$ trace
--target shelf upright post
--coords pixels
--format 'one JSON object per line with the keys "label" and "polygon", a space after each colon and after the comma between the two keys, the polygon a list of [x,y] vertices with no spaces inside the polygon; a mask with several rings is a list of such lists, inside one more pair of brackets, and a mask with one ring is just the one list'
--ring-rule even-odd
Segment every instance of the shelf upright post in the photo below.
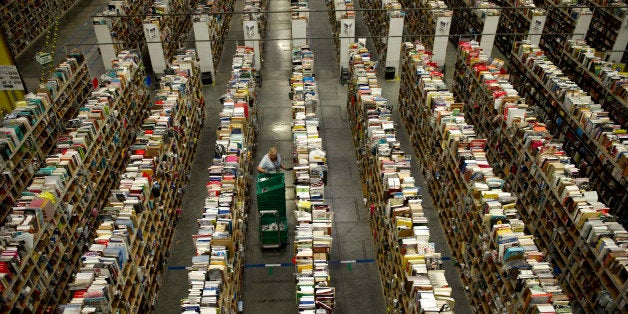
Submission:
{"label": "shelf upright post", "polygon": [[451,15],[445,16],[439,15],[436,21],[435,38],[434,36],[433,46],[432,50],[434,54],[432,58],[433,61],[440,65],[445,64],[447,47],[448,43],[449,33],[451,25]]}
{"label": "shelf upright post", "polygon": [[339,21],[345,15],[346,11],[346,5],[344,0],[335,0],[334,5],[336,17],[336,21]]}
{"label": "shelf upright post", "polygon": [[351,43],[355,42],[355,17],[345,17],[341,19],[340,28],[340,57],[340,68],[349,68],[349,47]]}
{"label": "shelf upright post", "polygon": [[573,33],[571,39],[574,40],[584,40],[587,32],[589,28],[593,16],[592,12],[588,9],[584,9],[580,8],[578,12],[578,17],[577,17]]}
{"label": "shelf upright post", "polygon": [[309,13],[307,7],[298,7],[291,12],[293,13],[292,20],[292,43],[293,47],[303,46],[307,45],[307,38],[306,40],[307,32],[307,26],[309,17]]}
{"label": "shelf upright post", "polygon": [[[484,19],[484,23],[482,33],[480,40],[480,47],[483,51],[492,52],[497,31],[497,28],[499,23],[500,15],[485,15],[483,19]],[[483,12],[475,11],[480,14]]]}
{"label": "shelf upright post", "polygon": [[159,27],[156,23],[152,23],[148,22],[143,24],[143,28],[144,32],[151,63],[154,73],[158,75],[164,74],[166,67],[166,62],[162,43],[160,37],[161,32]]}
{"label": "shelf upright post", "polygon": [[528,32],[528,36],[527,40],[532,44],[538,46],[540,42],[542,32],[546,21],[547,15],[546,13],[540,13],[534,14],[531,19],[530,28]]}
{"label": "shelf upright post", "polygon": [[110,35],[113,30],[113,19],[119,19],[115,22],[120,22],[119,20],[121,15],[125,14],[123,4],[115,1],[112,1],[108,10],[99,14],[111,15],[111,17],[107,16],[99,16],[93,18],[94,29],[94,33],[96,33],[96,41],[100,50],[100,55],[106,70],[111,67],[111,63],[117,56],[116,45],[115,47],[113,36]]}
{"label": "shelf upright post", "polygon": [[254,68],[259,71],[261,67],[261,57],[260,44],[259,23],[256,17],[252,20],[243,20],[243,27],[245,43],[245,46],[253,47],[254,51]]}
{"label": "shelf upright post", "polygon": [[112,60],[116,59],[116,52],[113,39],[111,33],[111,18],[105,17],[94,17],[93,21],[93,25],[101,57],[105,68],[109,68]]}
{"label": "shelf upright post", "polygon": [[209,22],[211,17],[207,14],[201,14],[194,17],[193,28],[194,32],[195,44],[199,61],[200,69],[201,73],[211,73],[211,77],[215,78],[211,36],[211,32]]}
{"label": "shelf upright post", "polygon": [[293,47],[302,46],[306,45],[307,21],[306,19],[293,19],[292,22],[292,39]]}
{"label": "shelf upright post", "polygon": [[397,71],[399,68],[400,57],[401,51],[401,45],[402,37],[404,26],[404,12],[400,15],[396,14],[390,14],[394,12],[389,11],[389,28],[387,42],[385,65],[387,67],[394,67]]}
{"label": "shelf upright post", "polygon": [[624,12],[621,27],[619,28],[617,36],[612,51],[609,55],[608,61],[613,63],[617,62],[621,62],[624,51],[628,43],[628,14],[628,10],[624,8]]}

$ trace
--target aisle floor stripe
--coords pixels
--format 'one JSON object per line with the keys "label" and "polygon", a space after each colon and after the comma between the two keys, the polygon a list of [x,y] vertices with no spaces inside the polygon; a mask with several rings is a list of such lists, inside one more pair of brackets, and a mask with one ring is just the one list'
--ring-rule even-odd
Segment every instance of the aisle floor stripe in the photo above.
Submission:
{"label": "aisle floor stripe", "polygon": [[[248,268],[253,268],[274,267],[294,267],[294,263],[285,263],[267,264],[263,264],[259,263],[261,264],[247,264],[243,267]],[[373,263],[376,261],[373,259],[361,259],[357,260],[349,260],[341,261],[337,260],[327,262],[331,265],[332,264],[341,264],[362,263]]]}
{"label": "aisle floor stripe", "polygon": [[[262,263],[254,264],[245,264],[243,268],[253,268],[276,267],[294,267],[294,264],[290,262],[286,263],[280,263],[266,264]],[[371,263],[375,263],[375,259],[358,259],[354,260],[332,260],[327,263],[331,265],[338,264],[350,264]],[[169,266],[167,270],[185,270],[187,266]],[[442,259],[444,261],[452,260],[450,259],[452,258],[444,256]]]}
{"label": "aisle floor stripe", "polygon": [[184,270],[188,267],[184,266],[170,266],[169,265],[168,270]]}

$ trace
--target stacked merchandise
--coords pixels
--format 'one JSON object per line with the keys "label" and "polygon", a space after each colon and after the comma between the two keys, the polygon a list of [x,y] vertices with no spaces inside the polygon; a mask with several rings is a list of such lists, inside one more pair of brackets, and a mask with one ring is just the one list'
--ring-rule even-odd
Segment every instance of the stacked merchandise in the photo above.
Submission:
{"label": "stacked merchandise", "polygon": [[251,183],[248,175],[251,171],[256,128],[256,96],[254,76],[254,52],[250,47],[237,46],[233,61],[231,78],[229,82],[223,108],[219,115],[220,119],[215,147],[215,151],[209,170],[209,180],[206,186],[208,194],[205,200],[202,217],[198,221],[198,232],[193,237],[196,253],[189,268],[189,282],[188,297],[181,301],[183,313],[205,313],[236,312],[241,293],[242,274],[242,250],[244,246],[246,215],[249,205],[249,187]]}
{"label": "stacked merchandise", "polygon": [[332,242],[332,231],[333,213],[330,206],[324,201],[324,190],[326,170],[326,154],[322,147],[322,140],[318,132],[319,121],[316,114],[318,101],[315,80],[313,76],[314,54],[308,47],[295,47],[292,51],[292,64],[293,70],[291,80],[292,96],[293,134],[295,165],[295,191],[297,206],[297,223],[294,247],[297,287],[297,302],[299,313],[332,313],[334,306],[335,288],[330,286],[330,279],[328,265]]}
{"label": "stacked merchandise", "polygon": [[232,12],[235,0],[225,0],[221,1],[207,0],[200,0],[194,11],[194,22],[201,21],[205,21],[209,26],[213,56],[214,72],[216,72],[218,67],[224,44],[228,34],[232,13],[216,13],[219,12]]}
{"label": "stacked merchandise", "polygon": [[366,48],[358,44],[353,44],[351,48],[351,81],[349,85],[348,113],[352,123],[352,128],[363,184],[363,192],[370,208],[372,229],[377,253],[377,260],[384,287],[385,298],[389,309],[407,313],[453,313],[454,301],[442,267],[442,260],[433,243],[429,242],[430,232],[423,212],[420,190],[411,174],[411,156],[405,154],[396,138],[395,126],[391,116],[391,109],[386,99],[381,96],[381,91],[376,78],[375,64]]}
{"label": "stacked merchandise", "polygon": [[[491,59],[473,43],[460,44],[461,54],[457,64],[457,80],[460,90],[455,91],[461,96],[470,97],[469,105],[465,107],[469,117],[483,134],[487,134],[489,150],[487,156],[507,178],[506,184],[520,197],[516,205],[527,228],[550,254],[545,257],[554,261],[554,273],[564,273],[557,280],[572,297],[571,306],[574,310],[590,312],[597,308],[605,308],[608,312],[625,307],[626,303],[628,273],[627,254],[628,233],[609,212],[609,208],[598,200],[597,193],[589,189],[589,179],[580,174],[581,170],[572,161],[565,151],[565,141],[553,137],[542,117],[545,113],[539,105],[529,104],[519,94],[508,81],[508,75],[502,68],[502,64]],[[565,100],[578,95],[578,91],[565,93]],[[536,58],[528,58],[533,63]]]}
{"label": "stacked merchandise", "polygon": [[402,5],[396,0],[372,1],[360,0],[359,2],[361,9],[370,9],[372,10],[363,11],[367,24],[378,54],[380,57],[380,61],[385,61],[387,45],[387,39],[389,35],[390,22],[390,18],[397,17],[402,17],[406,14],[402,10]]}
{"label": "stacked merchandise", "polygon": [[[91,173],[90,163],[101,161],[97,158],[104,151],[96,142],[107,133],[109,118],[97,113],[77,115],[77,107],[85,102],[90,92],[89,76],[83,54],[71,53],[55,70],[36,95],[28,94],[25,101],[20,101],[0,127],[0,143],[2,147],[2,218],[0,254],[0,271],[1,311],[43,312],[54,308],[65,292],[67,280],[74,271],[84,236],[83,231],[87,223],[89,209],[95,203],[97,187],[93,182],[103,177],[98,173]],[[87,119],[82,124],[73,129],[73,120]],[[62,134],[62,127],[69,133]]]}
{"label": "stacked merchandise", "polygon": [[[184,55],[179,55],[171,67],[175,73],[163,77],[148,116],[140,125],[139,131],[133,133],[137,137],[127,150],[130,158],[120,177],[118,187],[110,191],[107,204],[102,210],[88,212],[94,216],[98,215],[100,223],[95,229],[95,237],[88,250],[81,258],[82,266],[68,289],[73,293],[70,302],[62,307],[63,313],[105,312],[148,312],[155,304],[155,296],[159,288],[168,250],[172,240],[175,218],[175,210],[180,204],[183,186],[187,183],[187,174],[191,161],[196,137],[200,130],[203,102],[199,93],[200,87],[199,69],[194,51],[186,51]],[[132,62],[126,64],[131,72],[135,70]],[[135,129],[131,124],[126,127]]]}
{"label": "stacked merchandise", "polygon": [[[117,182],[118,178],[117,174],[126,161],[126,154],[122,148],[128,147],[133,142],[136,135],[131,127],[139,126],[143,118],[150,101],[150,96],[148,88],[145,84],[145,75],[142,69],[141,55],[136,51],[121,51],[111,63],[112,67],[99,77],[99,87],[94,91],[84,107],[79,110],[79,116],[92,113],[91,107],[108,112],[114,119],[103,137],[99,138],[101,148],[105,149],[99,162],[91,162],[88,170],[92,173],[102,174],[105,170],[109,169],[109,176],[102,176],[100,180],[91,179],[100,190],[98,200],[104,200]],[[115,104],[106,106],[108,99]],[[101,207],[104,202],[100,201]],[[94,115],[100,113],[96,111]]]}
{"label": "stacked merchandise", "polygon": [[628,197],[628,135],[626,130],[609,116],[607,112],[576,84],[568,79],[559,68],[546,58],[542,50],[525,42],[519,42],[515,46],[510,58],[511,80],[515,88],[519,89],[528,102],[536,107],[544,121],[556,122],[548,125],[550,131],[564,138],[562,147],[571,156],[578,167],[580,176],[589,177],[591,189],[597,191],[612,213],[620,217],[623,225],[628,225],[627,207]]}
{"label": "stacked merchandise", "polygon": [[[514,188],[519,191],[527,212],[527,219],[537,237],[544,240],[561,271],[568,274],[562,277],[561,283],[570,288],[575,296],[574,307],[589,311],[604,306],[610,313],[615,308],[622,308],[626,303],[626,281],[628,277],[626,254],[627,232],[609,212],[609,208],[603,203],[598,201],[597,193],[590,190],[590,179],[582,176],[583,167],[576,167],[565,151],[566,141],[552,138],[549,126],[542,123],[545,111],[533,102],[528,105],[518,96],[506,101],[499,99],[503,93],[497,88],[492,98],[483,92],[487,81],[483,77],[493,75],[500,85],[507,86],[504,90],[512,94],[514,90],[508,82],[508,75],[498,77],[492,74],[500,70],[486,66],[490,59],[471,44],[461,47],[463,54],[459,63],[460,71],[465,71],[468,77],[478,77],[472,81],[460,79],[463,88],[476,90],[479,110],[487,120],[497,115],[504,117],[505,121],[496,120],[492,127],[478,117],[480,125],[494,129],[491,140],[497,144],[494,155],[498,155],[505,173],[512,175]],[[570,99],[587,96],[576,88],[563,95],[567,103],[574,103]],[[591,290],[597,291],[598,297],[593,300]],[[538,60],[534,57],[529,57],[531,66]],[[544,189],[531,189],[530,186],[542,186]],[[585,111],[588,105],[582,103],[581,109]],[[551,80],[553,75],[543,75]],[[598,272],[588,272],[595,267]],[[490,100],[491,106],[483,105]],[[609,298],[614,302],[607,302]]]}
{"label": "stacked merchandise", "polygon": [[[56,121],[50,121],[48,125],[49,127],[59,127],[63,129],[62,121],[66,121],[76,116],[77,112],[83,101],[89,94],[91,85],[87,76],[87,71],[82,69],[81,63],[84,61],[84,56],[76,50],[74,50],[68,54],[66,59],[55,68],[51,72],[45,83],[40,85],[38,92],[42,89],[46,90],[52,96],[54,105],[53,109],[56,116]],[[44,142],[42,145],[49,146],[51,142]],[[54,136],[47,139],[54,142]],[[40,150],[40,156],[44,153]],[[60,123],[56,126],[55,122]]]}
{"label": "stacked merchandise", "polygon": [[[454,102],[454,96],[443,82],[441,74],[433,71],[429,52],[420,44],[405,43],[404,48],[404,72],[400,97],[400,106],[404,113],[404,120],[409,131],[416,135],[411,139],[425,170],[429,186],[452,250],[460,262],[463,282],[468,288],[472,307],[479,312],[505,311],[514,312],[520,309],[527,313],[547,312],[570,312],[567,298],[553,273],[553,266],[544,252],[539,250],[543,243],[536,243],[534,237],[526,232],[530,227],[523,222],[518,210],[523,204],[504,179],[496,174],[499,168],[495,169],[487,159],[487,140],[478,136],[473,125],[467,123],[464,114],[465,104]],[[409,95],[417,97],[411,103],[406,100]],[[434,123],[416,123],[430,120]]]}
{"label": "stacked merchandise", "polygon": [[622,64],[607,62],[599,56],[599,51],[588,45],[583,40],[568,40],[566,49],[561,50],[561,58],[552,57],[552,53],[548,55],[551,61],[559,64],[565,73],[579,86],[591,96],[593,101],[603,106],[604,110],[608,111],[609,116],[625,129],[628,129],[628,72],[624,72]]}
{"label": "stacked merchandise", "polygon": [[[13,250],[10,245],[1,253],[8,258],[2,261],[2,267],[11,271],[2,271],[3,290],[6,295],[5,304],[13,304],[9,297],[15,296],[12,289],[18,288],[19,304],[14,304],[14,308],[26,308],[31,311],[56,308],[60,302],[68,297],[67,283],[76,269],[93,224],[92,209],[97,209],[115,174],[116,161],[122,150],[117,148],[117,143],[130,134],[122,125],[123,117],[117,114],[128,109],[127,101],[124,96],[138,100],[138,105],[127,113],[132,115],[139,114],[148,103],[142,100],[147,96],[147,91],[135,77],[137,54],[125,53],[112,70],[117,76],[107,81],[103,80],[100,87],[94,91],[73,119],[65,121],[65,133],[59,136],[55,147],[45,159],[43,164],[9,216],[8,223],[29,234],[19,235],[14,243],[19,243],[27,239],[28,249],[17,250],[18,255],[7,255]],[[28,252],[37,249],[37,260]],[[52,290],[44,288],[52,284],[57,288]]]}
{"label": "stacked merchandise", "polygon": [[54,69],[51,77],[42,81],[38,90],[25,96],[25,100],[17,102],[14,110],[4,117],[0,123],[0,179],[0,221],[5,221],[12,205],[16,203],[23,191],[31,181],[37,168],[37,164],[45,159],[52,149],[56,140],[64,127],[60,124],[67,119],[73,118],[76,110],[69,110],[69,108],[77,109],[88,97],[90,90],[88,67],[83,55],[78,53],[70,53],[66,59]]}

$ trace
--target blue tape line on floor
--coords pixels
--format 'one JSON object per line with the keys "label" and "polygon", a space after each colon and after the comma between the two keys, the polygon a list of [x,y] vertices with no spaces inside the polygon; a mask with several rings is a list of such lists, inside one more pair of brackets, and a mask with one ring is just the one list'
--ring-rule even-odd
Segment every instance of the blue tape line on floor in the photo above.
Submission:
{"label": "blue tape line on floor", "polygon": [[[243,268],[253,268],[276,267],[292,267],[295,265],[291,263],[280,263],[266,264],[262,263],[254,264],[245,264]],[[355,260],[346,260],[342,261],[338,260],[334,260],[328,261],[328,265],[343,264],[348,264],[357,263],[355,264],[364,263],[373,263],[376,261],[373,259],[357,259]],[[167,270],[182,270],[186,269],[186,266],[170,266]],[[451,260],[451,257],[444,256],[441,260],[446,261]]]}
{"label": "blue tape line on floor", "polygon": [[186,266],[170,266],[169,265],[168,270],[185,270],[186,268]]}
{"label": "blue tape line on floor", "polygon": [[356,260],[356,263],[373,263],[376,261],[373,259],[360,259]]}
{"label": "blue tape line on floor", "polygon": [[[274,267],[292,267],[295,265],[292,263],[275,263],[273,264],[245,264],[244,267],[247,268],[253,268]],[[346,261],[332,260],[327,263],[331,265],[334,264],[361,263],[373,263],[376,261],[373,259],[359,259],[357,260],[344,260]]]}
{"label": "blue tape line on floor", "polygon": [[246,263],[245,268],[258,268],[265,267],[266,264],[247,264]]}

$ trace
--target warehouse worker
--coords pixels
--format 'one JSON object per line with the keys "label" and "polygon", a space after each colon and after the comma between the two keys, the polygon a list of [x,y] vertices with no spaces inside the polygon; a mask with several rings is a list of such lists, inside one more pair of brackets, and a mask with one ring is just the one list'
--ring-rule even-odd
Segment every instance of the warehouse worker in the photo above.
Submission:
{"label": "warehouse worker", "polygon": [[257,170],[261,173],[278,173],[280,168],[286,170],[292,170],[292,168],[288,168],[284,167],[281,163],[281,157],[278,153],[277,147],[271,147],[267,154],[266,153],[257,167]]}

